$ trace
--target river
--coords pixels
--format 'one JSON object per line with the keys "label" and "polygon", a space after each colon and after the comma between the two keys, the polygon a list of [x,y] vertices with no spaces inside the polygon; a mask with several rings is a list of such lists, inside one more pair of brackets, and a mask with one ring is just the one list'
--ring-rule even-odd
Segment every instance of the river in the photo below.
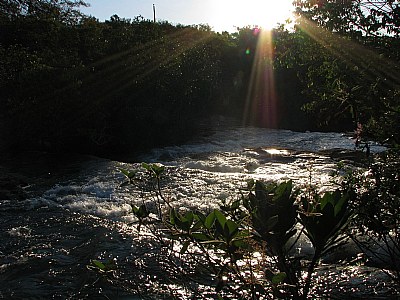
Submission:
{"label": "river", "polygon": [[[140,162],[158,162],[167,166],[167,171],[162,180],[163,192],[173,206],[182,209],[194,209],[206,211],[216,208],[223,201],[236,199],[248,179],[283,181],[291,178],[298,187],[312,183],[328,190],[331,186],[331,173],[336,169],[337,160],[331,159],[332,153],[337,158],[346,159],[353,155],[354,141],[347,135],[337,133],[297,132],[237,126],[222,126],[185,144],[156,149],[131,159],[138,163],[128,163],[80,155],[59,156],[41,153],[32,153],[7,160],[2,167],[12,174],[18,174],[26,199],[0,199],[1,244],[0,249],[0,299],[140,299],[140,295],[149,295],[165,290],[168,282],[168,274],[161,264],[169,259],[162,256],[162,247],[154,239],[150,232],[138,235],[130,204],[139,205],[146,202],[150,207],[154,201],[154,195],[145,183],[139,182],[124,186],[125,178],[119,169],[140,169]],[[321,277],[320,294],[341,293],[361,299],[366,296],[379,299],[393,296],[386,286],[388,281],[380,270],[370,267],[338,266],[334,268],[324,265],[329,276]],[[87,268],[91,259],[105,260],[110,259],[117,267],[111,280],[105,280]],[[179,288],[171,283],[168,292],[186,298]],[[309,251],[310,245],[305,240],[301,246],[305,254]],[[371,153],[384,150],[381,146],[372,144]]]}

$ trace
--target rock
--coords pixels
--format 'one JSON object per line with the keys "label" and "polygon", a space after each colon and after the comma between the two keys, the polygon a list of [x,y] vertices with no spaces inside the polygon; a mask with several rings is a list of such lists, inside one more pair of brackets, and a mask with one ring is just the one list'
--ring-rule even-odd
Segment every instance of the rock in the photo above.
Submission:
{"label": "rock", "polygon": [[364,161],[368,159],[367,154],[362,151],[358,150],[338,149],[329,149],[325,150],[318,152],[323,155],[326,155],[335,160],[344,161],[348,161],[357,162],[359,163]]}

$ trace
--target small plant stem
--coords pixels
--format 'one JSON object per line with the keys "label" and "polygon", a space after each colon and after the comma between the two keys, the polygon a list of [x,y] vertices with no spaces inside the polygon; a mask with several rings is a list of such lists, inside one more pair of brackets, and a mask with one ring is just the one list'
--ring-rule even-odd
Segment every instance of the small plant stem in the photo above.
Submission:
{"label": "small plant stem", "polygon": [[278,262],[279,262],[278,266],[279,270],[285,272],[287,276],[288,282],[291,286],[296,287],[294,288],[290,287],[293,297],[293,299],[300,299],[299,292],[298,281],[295,274],[293,274],[292,269],[287,262],[287,261],[286,257],[282,251],[282,249],[279,249],[278,254]]}
{"label": "small plant stem", "polygon": [[169,208],[173,208],[172,207],[165,197],[164,197],[162,193],[161,188],[160,178],[157,175],[157,185],[158,193],[161,199],[166,203]]}
{"label": "small plant stem", "polygon": [[303,291],[303,299],[307,299],[308,294],[310,289],[311,284],[311,280],[312,274],[319,259],[321,254],[321,251],[318,249],[316,249],[312,260],[308,268],[306,280],[305,281],[305,285]]}

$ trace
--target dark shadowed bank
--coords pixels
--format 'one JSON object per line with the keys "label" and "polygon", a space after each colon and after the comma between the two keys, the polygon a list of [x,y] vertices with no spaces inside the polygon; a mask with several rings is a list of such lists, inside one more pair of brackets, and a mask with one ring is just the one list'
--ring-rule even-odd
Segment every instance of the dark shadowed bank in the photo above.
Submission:
{"label": "dark shadowed bank", "polygon": [[[71,12],[67,7],[59,7],[49,0],[50,10],[44,2],[37,10],[19,10],[12,6],[1,7],[0,22],[0,56],[2,62],[0,72],[0,95],[1,118],[0,123],[1,151],[10,152],[33,150],[56,152],[80,152],[112,157],[116,155],[142,151],[156,146],[179,143],[193,136],[209,122],[207,118],[214,115],[233,117],[252,125],[299,130],[313,130],[319,125],[301,109],[308,99],[301,94],[304,86],[298,78],[296,70],[278,63],[280,52],[286,51],[284,43],[287,33],[282,27],[274,33],[277,50],[274,65],[261,67],[274,68],[274,106],[262,102],[263,94],[255,94],[252,90],[255,84],[251,74],[260,60],[256,57],[259,37],[251,28],[244,28],[233,34],[212,32],[208,26],[194,26],[172,25],[167,22],[155,23],[137,17],[132,20],[120,18],[115,15],[105,22]],[[257,111],[269,109],[273,112],[275,122],[267,123],[258,116]],[[345,125],[326,129],[351,129],[351,122]],[[250,112],[246,107],[250,101],[252,108]],[[34,4],[26,1],[27,8]]]}
{"label": "dark shadowed bank", "polygon": [[249,125],[297,130],[325,130],[342,131],[355,130],[360,123],[365,133],[377,140],[391,145],[399,143],[399,52],[398,2],[388,1],[378,8],[354,1],[341,5],[336,3],[312,5],[309,0],[296,3],[299,18],[293,30],[288,30],[282,25],[269,32],[240,27],[236,33],[214,33],[208,25],[187,26],[146,20],[139,16],[132,19],[124,19],[114,15],[104,22],[81,14],[79,8],[84,1],[27,1],[8,1],[0,6],[0,150],[12,153],[29,150],[88,153],[105,156],[111,156],[142,151],[155,146],[180,143],[196,134],[200,123],[208,123],[207,118],[214,115],[234,117]]}

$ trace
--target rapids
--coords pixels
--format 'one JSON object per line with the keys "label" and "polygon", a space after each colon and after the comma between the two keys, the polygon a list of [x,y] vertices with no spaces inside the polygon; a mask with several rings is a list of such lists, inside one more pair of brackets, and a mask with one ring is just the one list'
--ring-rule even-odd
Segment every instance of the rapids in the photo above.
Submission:
{"label": "rapids", "polygon": [[[40,153],[33,153],[7,161],[3,165],[4,170],[22,179],[25,199],[0,199],[0,235],[2,242],[0,246],[0,298],[12,299],[41,298],[65,298],[80,299],[84,298],[135,299],[133,295],[137,295],[155,288],[163,289],[160,281],[167,281],[150,273],[155,254],[162,250],[149,233],[138,237],[131,210],[131,204],[154,203],[154,195],[148,185],[139,181],[131,185],[122,185],[125,179],[119,169],[139,170],[138,177],[145,176],[139,162],[158,162],[167,166],[167,171],[162,180],[163,192],[175,208],[209,211],[225,201],[237,199],[248,178],[281,181],[291,179],[298,186],[316,184],[323,189],[331,187],[331,174],[339,160],[363,154],[354,152],[354,141],[347,135],[336,133],[298,132],[235,126],[220,128],[185,144],[156,149],[133,159],[137,163],[127,163],[88,156],[71,156],[63,157]],[[339,272],[325,266],[331,274],[325,280],[324,287],[329,295],[330,284],[336,283],[344,293],[358,294],[360,299],[372,290],[376,297],[388,297],[388,292],[381,283],[383,274],[377,269],[361,268],[347,269]],[[101,282],[94,273],[86,268],[91,259],[112,259],[118,266],[113,284]],[[382,147],[372,144],[371,153],[383,151]],[[300,251],[308,252],[309,244],[304,240]],[[359,273],[362,284],[349,280]],[[148,283],[142,287],[138,286],[138,278]],[[336,159],[330,158],[334,152]]]}

